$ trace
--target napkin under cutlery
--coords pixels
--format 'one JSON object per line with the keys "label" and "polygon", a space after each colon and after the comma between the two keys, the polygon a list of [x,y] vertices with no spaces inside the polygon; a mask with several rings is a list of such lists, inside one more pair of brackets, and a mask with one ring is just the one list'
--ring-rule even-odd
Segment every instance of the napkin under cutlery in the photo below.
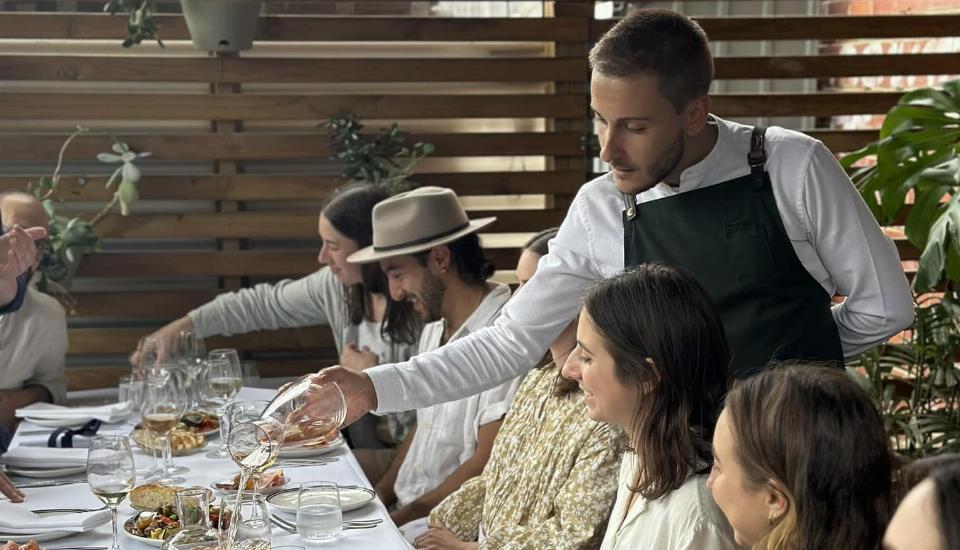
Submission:
{"label": "napkin under cutlery", "polygon": [[26,508],[24,504],[14,504],[0,501],[0,532],[7,534],[29,534],[47,532],[54,530],[77,532],[83,532],[91,530],[109,521],[111,517],[111,513],[108,509],[104,509],[91,512],[41,516],[32,512]]}

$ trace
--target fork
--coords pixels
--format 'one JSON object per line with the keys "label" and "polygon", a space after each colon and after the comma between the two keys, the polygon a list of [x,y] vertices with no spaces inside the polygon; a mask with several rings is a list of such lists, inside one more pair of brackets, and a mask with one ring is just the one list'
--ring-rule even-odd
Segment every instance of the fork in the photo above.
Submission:
{"label": "fork", "polygon": [[32,482],[17,485],[17,488],[22,489],[32,488],[53,487],[75,484],[86,483],[86,479],[82,480],[70,480],[54,481]]}
{"label": "fork", "polygon": [[[59,512],[68,513],[81,513],[97,511],[104,510],[108,508],[105,506],[100,508],[95,509],[85,508],[59,508],[39,509],[29,510],[33,513],[55,513]],[[58,549],[49,549],[52,550],[60,550]],[[79,548],[85,548],[83,547],[76,547]]]}
{"label": "fork", "polygon": [[[358,529],[367,529],[376,527],[383,522],[383,519],[377,518],[378,519],[360,520],[350,520],[342,522],[342,528],[345,530]],[[296,525],[276,515],[271,515],[271,519],[273,523],[282,529],[292,533],[296,531]]]}

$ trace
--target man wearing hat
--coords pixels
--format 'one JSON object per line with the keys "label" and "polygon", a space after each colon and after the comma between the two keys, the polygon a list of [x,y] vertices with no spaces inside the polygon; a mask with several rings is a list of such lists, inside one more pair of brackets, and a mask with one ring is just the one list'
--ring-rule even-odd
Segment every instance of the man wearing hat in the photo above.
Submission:
{"label": "man wearing hat", "polygon": [[[494,222],[496,218],[468,219],[453,190],[436,187],[422,187],[381,201],[373,210],[373,245],[355,252],[347,260],[352,263],[379,262],[388,279],[391,299],[409,301],[425,324],[418,350],[429,351],[491,325],[510,296],[509,286],[488,281],[495,268],[485,257],[476,232]],[[398,526],[427,516],[431,509],[468,479],[481,473],[491,451],[494,439],[520,381],[513,379],[493,388],[465,398],[417,410],[417,424],[399,447],[386,473],[374,486],[386,505],[397,503],[391,517]]]}

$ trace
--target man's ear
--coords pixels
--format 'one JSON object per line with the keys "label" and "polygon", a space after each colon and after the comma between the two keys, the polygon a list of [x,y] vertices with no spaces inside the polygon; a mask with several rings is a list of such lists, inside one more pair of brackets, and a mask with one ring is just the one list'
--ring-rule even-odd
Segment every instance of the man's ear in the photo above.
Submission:
{"label": "man's ear", "polygon": [[705,95],[691,101],[685,109],[682,115],[685,134],[689,137],[695,136],[704,130],[709,116],[711,103],[709,95]]}
{"label": "man's ear", "polygon": [[444,275],[449,272],[452,261],[452,256],[449,247],[443,245],[439,245],[431,249],[428,260],[428,264],[437,275]]}

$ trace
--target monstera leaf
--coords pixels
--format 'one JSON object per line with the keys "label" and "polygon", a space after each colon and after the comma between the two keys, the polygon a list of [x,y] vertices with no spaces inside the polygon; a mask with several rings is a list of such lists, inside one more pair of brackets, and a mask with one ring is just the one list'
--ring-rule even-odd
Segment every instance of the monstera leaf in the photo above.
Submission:
{"label": "monstera leaf", "polygon": [[905,229],[909,242],[923,250],[913,285],[916,291],[931,289],[945,279],[960,281],[960,204],[955,199],[960,182],[960,79],[942,84],[942,88],[925,88],[906,93],[886,116],[877,141],[843,158],[841,163],[852,170],[863,158],[876,157],[876,164],[855,169],[851,176],[874,215],[883,224],[891,224],[902,214],[909,191],[914,192],[914,204],[906,218]]}

